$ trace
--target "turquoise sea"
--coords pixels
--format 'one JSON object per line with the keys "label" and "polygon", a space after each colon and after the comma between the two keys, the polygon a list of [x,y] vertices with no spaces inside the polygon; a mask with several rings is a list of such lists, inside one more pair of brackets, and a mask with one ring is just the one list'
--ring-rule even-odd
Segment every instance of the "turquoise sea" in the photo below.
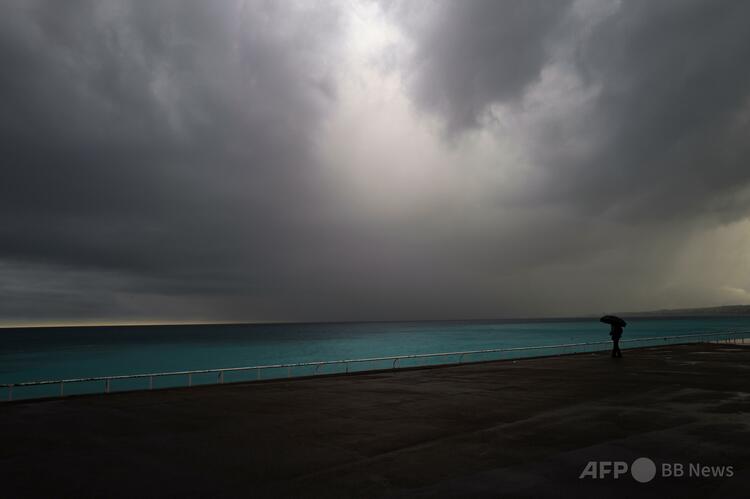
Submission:
{"label": "turquoise sea", "polygon": [[[302,362],[543,345],[600,340],[608,340],[608,327],[595,319],[528,320],[282,324],[76,327],[52,328],[0,328],[0,384],[30,381],[247,366]],[[623,339],[713,332],[750,331],[750,317],[659,318],[625,319],[629,322]],[[46,386],[16,389],[15,399],[53,394],[57,388]],[[66,394],[102,391],[101,382],[76,384],[66,387]],[[146,388],[147,380],[113,382],[112,390]],[[185,378],[157,378],[155,386],[185,385]],[[193,384],[215,382],[216,374],[194,376]],[[226,382],[254,377],[253,372],[228,375]],[[263,373],[263,377],[277,377],[289,374],[285,371]],[[358,369],[383,368],[385,364],[359,365]],[[293,375],[310,374],[299,368]]]}

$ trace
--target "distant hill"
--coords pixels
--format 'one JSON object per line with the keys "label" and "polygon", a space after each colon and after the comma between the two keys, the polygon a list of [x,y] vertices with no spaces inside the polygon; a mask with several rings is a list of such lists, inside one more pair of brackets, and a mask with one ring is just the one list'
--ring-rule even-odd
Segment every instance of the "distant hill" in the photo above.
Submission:
{"label": "distant hill", "polygon": [[660,317],[681,316],[685,317],[696,316],[750,316],[750,305],[728,305],[726,306],[696,308],[674,309],[664,309],[652,311],[626,312],[615,314],[630,317]]}

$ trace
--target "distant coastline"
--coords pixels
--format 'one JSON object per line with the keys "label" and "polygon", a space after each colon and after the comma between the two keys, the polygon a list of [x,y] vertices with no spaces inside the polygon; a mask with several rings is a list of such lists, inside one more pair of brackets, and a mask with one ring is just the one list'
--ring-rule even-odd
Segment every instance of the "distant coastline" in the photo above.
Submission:
{"label": "distant coastline", "polygon": [[689,317],[742,316],[750,316],[750,305],[724,305],[726,306],[674,309],[663,309],[651,311],[627,312],[618,313],[619,315],[636,318],[641,317],[646,318],[667,317],[671,318],[680,317]]}

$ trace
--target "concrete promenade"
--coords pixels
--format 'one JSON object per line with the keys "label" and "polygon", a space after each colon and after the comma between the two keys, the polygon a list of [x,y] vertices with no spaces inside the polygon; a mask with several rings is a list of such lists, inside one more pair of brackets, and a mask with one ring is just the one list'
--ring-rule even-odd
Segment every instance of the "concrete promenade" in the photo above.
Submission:
{"label": "concrete promenade", "polygon": [[[380,373],[107,395],[0,404],[0,497],[141,497],[402,497],[639,497],[747,497],[750,493],[750,348],[746,346],[701,344],[624,351],[624,359],[612,359],[601,353]],[[629,464],[641,456],[655,461],[658,475],[648,483],[637,483],[629,472],[617,478],[578,478],[589,461],[622,461]],[[691,466],[732,466],[732,477],[687,476]],[[686,477],[676,478],[660,476],[663,463],[682,463]]]}

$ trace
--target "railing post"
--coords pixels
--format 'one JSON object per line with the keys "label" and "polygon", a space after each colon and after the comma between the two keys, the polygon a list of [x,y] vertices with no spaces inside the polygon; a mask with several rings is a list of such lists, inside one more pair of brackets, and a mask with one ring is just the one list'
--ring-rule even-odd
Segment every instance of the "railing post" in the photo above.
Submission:
{"label": "railing post", "polygon": [[257,374],[257,380],[260,380],[261,378],[261,370],[260,368],[256,368]]}
{"label": "railing post", "polygon": [[224,382],[224,371],[219,371],[219,384],[223,384]]}
{"label": "railing post", "polygon": [[461,364],[463,360],[465,353],[464,355],[463,353],[459,355],[458,364]]}
{"label": "railing post", "polygon": [[152,390],[153,390],[154,384],[154,378],[153,376],[149,376],[149,389]]}
{"label": "railing post", "polygon": [[188,387],[191,387],[192,385],[192,373],[188,373]]}
{"label": "railing post", "polygon": [[345,364],[346,370],[346,374],[349,374],[349,362],[346,362]]}
{"label": "railing post", "polygon": [[291,378],[291,366],[288,367],[287,377],[290,378]]}
{"label": "railing post", "polygon": [[105,393],[110,393],[110,382],[111,380],[109,378],[105,380]]}
{"label": "railing post", "polygon": [[60,397],[63,397],[64,395],[64,381],[60,381]]}

